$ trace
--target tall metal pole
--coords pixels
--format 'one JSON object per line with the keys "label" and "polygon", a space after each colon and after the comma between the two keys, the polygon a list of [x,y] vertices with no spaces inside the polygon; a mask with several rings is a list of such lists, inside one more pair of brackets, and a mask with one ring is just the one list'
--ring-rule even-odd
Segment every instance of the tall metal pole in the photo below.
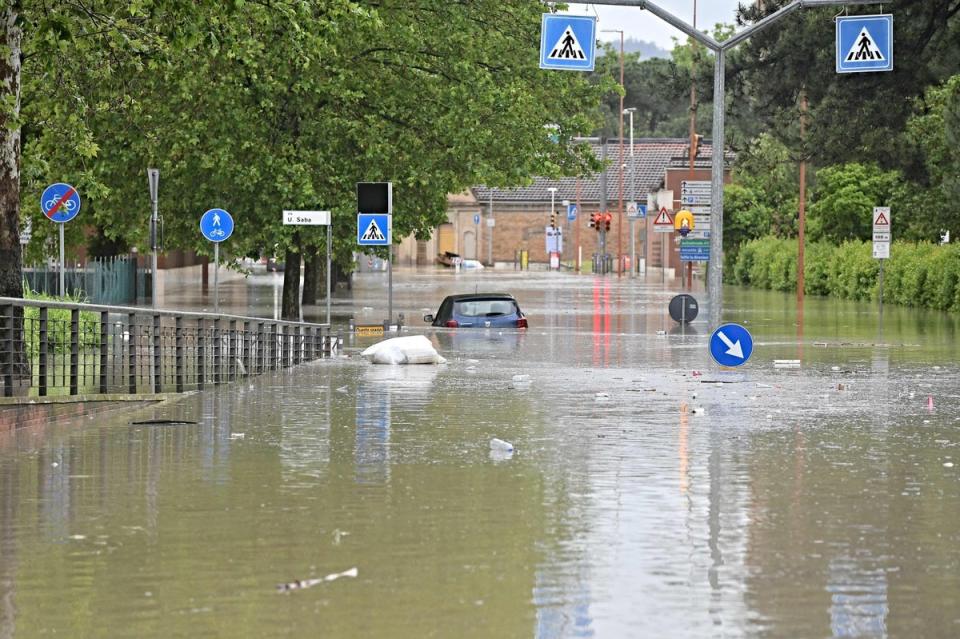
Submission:
{"label": "tall metal pole", "polygon": [[[637,207],[636,199],[635,168],[636,164],[634,158],[634,136],[633,115],[636,108],[633,107],[625,109],[629,116],[630,146],[630,201]],[[634,278],[637,269],[636,258],[635,217],[629,218],[630,235],[631,261],[630,277]]]}
{"label": "tall metal pole", "polygon": [[332,277],[331,276],[332,261],[331,256],[332,232],[332,220],[330,220],[331,223],[327,225],[326,244],[326,290],[327,294],[326,299],[326,323],[331,326],[331,297],[332,293],[331,284]]}
{"label": "tall metal pole", "polygon": [[494,265],[492,256],[493,236],[493,228],[491,222],[494,218],[493,201],[493,189],[491,188],[488,194],[488,210],[487,233],[487,242],[488,254],[487,265],[493,267]]}
{"label": "tall metal pole", "polygon": [[[214,249],[215,257],[214,282],[214,312],[219,314],[219,242],[214,243],[215,251]],[[156,276],[154,272],[154,287],[156,284]]]}
{"label": "tall metal pole", "polygon": [[798,222],[798,253],[797,276],[797,295],[798,309],[802,309],[805,292],[805,211],[806,173],[805,150],[803,146],[805,142],[805,134],[807,107],[807,100],[806,89],[802,86],[800,101],[800,122],[801,156],[799,166],[799,199]]}
{"label": "tall metal pole", "polygon": [[712,142],[711,213],[710,256],[708,267],[708,285],[710,302],[709,317],[711,327],[719,327],[722,307],[722,278],[723,192],[725,143],[724,136],[725,96],[725,51],[721,48],[715,52],[714,103]]}
{"label": "tall metal pole", "polygon": [[[697,114],[696,91],[696,64],[698,56],[696,54],[696,42],[690,42],[694,48],[694,55],[692,56],[691,73],[690,110],[690,131],[689,178],[692,182],[695,176],[695,158],[697,153],[696,136],[696,118]],[[692,270],[693,264],[691,260],[687,266],[687,288],[692,291]],[[693,19],[692,26],[696,29],[697,5],[696,0],[693,1]]]}
{"label": "tall metal pole", "polygon": [[66,296],[65,285],[65,260],[64,237],[64,223],[59,223],[59,285],[59,292],[61,297]]}
{"label": "tall metal pole", "polygon": [[152,279],[151,294],[152,307],[156,309],[158,305],[157,297],[158,283],[158,273],[159,226],[158,205],[158,192],[159,170],[154,168],[147,168],[148,184],[152,207],[152,211],[150,227],[151,245],[152,254],[151,257],[151,275]]}
{"label": "tall metal pole", "polygon": [[391,235],[391,242],[388,247],[388,318],[390,323],[392,324],[393,318],[392,277],[392,263],[393,255],[392,232]]}
{"label": "tall metal pole", "polygon": [[618,277],[622,277],[623,269],[623,240],[622,225],[624,214],[624,160],[623,129],[624,121],[623,117],[625,92],[624,75],[624,33],[621,29],[620,34],[620,83],[622,91],[620,96],[619,123],[619,151],[620,173],[619,204],[619,211],[617,228],[618,238]]}

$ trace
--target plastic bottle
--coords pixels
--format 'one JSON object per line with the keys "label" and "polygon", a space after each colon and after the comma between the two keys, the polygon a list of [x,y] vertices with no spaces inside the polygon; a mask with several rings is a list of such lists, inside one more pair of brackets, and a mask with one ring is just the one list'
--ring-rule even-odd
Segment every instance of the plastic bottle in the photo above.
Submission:
{"label": "plastic bottle", "polygon": [[495,450],[509,452],[514,452],[514,447],[512,443],[497,438],[493,438],[490,442],[490,449]]}

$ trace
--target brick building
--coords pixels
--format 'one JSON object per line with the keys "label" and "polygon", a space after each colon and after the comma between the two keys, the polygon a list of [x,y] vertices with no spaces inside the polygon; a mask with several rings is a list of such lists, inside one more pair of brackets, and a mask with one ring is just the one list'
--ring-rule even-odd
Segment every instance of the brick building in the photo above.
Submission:
{"label": "brick building", "polygon": [[[563,261],[573,265],[579,252],[585,264],[590,262],[592,254],[598,250],[598,233],[589,226],[590,213],[601,211],[601,174],[586,178],[536,179],[531,185],[510,190],[478,186],[448,198],[448,223],[441,225],[430,240],[422,241],[407,237],[397,251],[399,264],[431,264],[438,254],[448,251],[467,259],[477,259],[485,263],[514,263],[522,250],[527,251],[531,264],[548,263],[545,241],[545,227],[550,221],[551,188],[555,188],[554,198],[558,223],[563,227],[564,239]],[[631,239],[630,224],[625,214],[621,220],[621,173],[617,167],[623,163],[623,208],[632,199],[653,208],[664,206],[673,212],[680,209],[680,181],[686,180],[710,181],[712,148],[708,142],[699,146],[692,177],[689,167],[689,141],[685,139],[651,139],[635,139],[632,156],[629,142],[623,143],[623,158],[620,162],[620,140],[608,140],[604,150],[599,142],[591,144],[598,158],[606,157],[606,210],[613,214],[606,252],[615,258],[618,252],[629,258]],[[651,267],[678,268],[680,261],[674,234],[653,233],[653,214],[637,221],[633,234],[638,262],[642,259]],[[568,222],[563,199],[579,204],[576,222]]]}

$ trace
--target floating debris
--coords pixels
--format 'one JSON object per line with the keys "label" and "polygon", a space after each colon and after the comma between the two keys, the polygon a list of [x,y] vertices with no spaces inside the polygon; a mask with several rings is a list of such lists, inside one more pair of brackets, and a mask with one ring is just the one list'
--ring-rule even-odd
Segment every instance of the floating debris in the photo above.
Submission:
{"label": "floating debris", "polygon": [[280,592],[287,592],[309,588],[326,582],[330,582],[343,577],[357,577],[359,570],[355,567],[339,573],[332,573],[322,578],[315,578],[278,584],[277,589]]}
{"label": "floating debris", "polygon": [[801,360],[797,359],[792,359],[788,360],[784,359],[785,360],[774,360],[774,368],[801,368]]}
{"label": "floating debris", "polygon": [[605,392],[597,392],[594,397],[595,401],[607,401],[611,398],[610,397],[609,393]]}
{"label": "floating debris", "polygon": [[514,448],[513,444],[507,441],[496,438],[492,438],[490,441],[490,446],[491,450],[495,450],[507,452],[513,452]]}
{"label": "floating debris", "polygon": [[152,420],[135,421],[131,422],[131,425],[196,425],[197,422],[188,420],[178,419],[150,419]]}
{"label": "floating debris", "polygon": [[230,435],[230,439],[233,440],[241,440],[245,438],[245,433],[231,433]]}

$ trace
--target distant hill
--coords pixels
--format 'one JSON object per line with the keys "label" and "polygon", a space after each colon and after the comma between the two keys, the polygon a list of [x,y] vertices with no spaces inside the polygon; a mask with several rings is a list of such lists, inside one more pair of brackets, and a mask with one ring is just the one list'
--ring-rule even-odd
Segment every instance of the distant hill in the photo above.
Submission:
{"label": "distant hill", "polygon": [[671,54],[669,50],[664,49],[652,42],[630,38],[625,40],[624,45],[624,51],[627,53],[640,52],[641,59],[654,58],[670,58]]}

